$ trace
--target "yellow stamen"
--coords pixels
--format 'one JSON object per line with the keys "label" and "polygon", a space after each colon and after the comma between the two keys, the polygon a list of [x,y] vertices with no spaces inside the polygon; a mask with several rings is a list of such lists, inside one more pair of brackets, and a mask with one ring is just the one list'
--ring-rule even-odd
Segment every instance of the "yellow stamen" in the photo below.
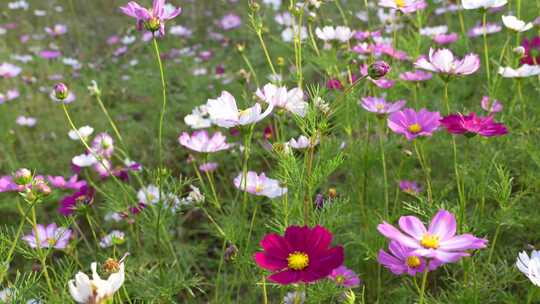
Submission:
{"label": "yellow stamen", "polygon": [[439,236],[431,235],[426,233],[423,237],[421,241],[420,240],[421,245],[427,248],[436,249],[439,247],[439,243],[440,239]]}
{"label": "yellow stamen", "polygon": [[395,3],[398,8],[402,8],[405,7],[405,0],[395,0]]}
{"label": "yellow stamen", "polygon": [[380,103],[377,103],[379,104],[375,104],[377,105],[375,106],[377,110],[383,110],[384,108],[384,104]]}
{"label": "yellow stamen", "polygon": [[420,132],[422,131],[422,127],[417,123],[413,124],[408,127],[408,129],[411,133],[415,133],[415,134]]}
{"label": "yellow stamen", "polygon": [[303,252],[296,251],[290,254],[289,254],[287,259],[288,263],[288,268],[295,270],[302,270],[309,266],[309,258],[307,254]]}
{"label": "yellow stamen", "polygon": [[340,275],[336,276],[335,280],[337,284],[341,284],[345,281],[345,277],[343,275]]}
{"label": "yellow stamen", "polygon": [[263,191],[263,189],[262,185],[258,184],[257,186],[256,184],[255,191],[257,193],[259,193]]}
{"label": "yellow stamen", "polygon": [[409,267],[414,268],[416,268],[420,266],[421,265],[421,261],[419,257],[415,256],[410,256],[406,258],[406,263]]}

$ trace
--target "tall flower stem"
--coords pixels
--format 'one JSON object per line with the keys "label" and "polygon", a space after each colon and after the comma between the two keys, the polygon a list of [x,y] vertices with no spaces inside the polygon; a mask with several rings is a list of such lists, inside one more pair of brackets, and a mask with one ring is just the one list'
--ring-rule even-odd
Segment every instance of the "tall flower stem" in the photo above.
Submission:
{"label": "tall flower stem", "polygon": [[312,22],[308,22],[308,31],[311,43],[314,50],[318,57],[319,55],[320,57],[320,52],[317,45],[316,41],[314,37],[313,32]]}
{"label": "tall flower stem", "polygon": [[109,122],[115,134],[121,143],[125,150],[125,145],[122,137],[114,121],[108,111],[104,105],[100,96],[100,94],[96,94],[96,99],[102,111],[105,115]]}
{"label": "tall flower stem", "polygon": [[[10,262],[21,234],[28,214],[30,211],[32,207],[30,207],[22,214],[21,215],[21,220],[19,224],[18,228],[16,232],[15,238],[11,246],[5,259],[3,264],[6,268],[5,271],[0,272],[0,284],[2,283],[4,278],[8,271],[9,265]],[[20,207],[19,200],[17,203],[19,208],[18,209],[22,211]]]}
{"label": "tall flower stem", "polygon": [[247,180],[248,164],[250,153],[250,149],[252,136],[254,128],[254,124],[253,124],[249,126],[244,138],[244,150],[242,170],[242,183],[241,188],[243,191],[243,204],[242,208],[244,212],[245,212],[247,205],[248,194],[247,189]]}
{"label": "tall flower stem", "polygon": [[[463,14],[462,9],[458,9],[458,16],[460,24],[461,34],[466,44],[466,47],[468,50],[469,46],[467,36],[467,32],[466,32]],[[461,0],[458,0],[458,4],[456,5],[460,6],[462,5]]]}
{"label": "tall flower stem", "polygon": [[310,144],[308,149],[306,153],[307,160],[306,167],[307,172],[306,177],[306,188],[304,196],[304,225],[309,225],[309,220],[312,207],[311,192],[311,181],[313,165],[314,153],[316,137],[311,136],[310,140]]}
{"label": "tall flower stem", "polygon": [[[209,170],[204,170],[206,176],[208,180],[212,194],[214,198],[214,202],[217,208],[220,209],[221,209],[221,207],[217,194],[215,187],[214,182],[213,176],[210,174]],[[206,153],[204,156],[204,163],[207,164],[208,162],[208,156]]]}
{"label": "tall flower stem", "polygon": [[489,56],[489,50],[487,40],[487,10],[483,8],[483,15],[482,19],[483,29],[483,36],[484,50],[484,54],[486,70],[488,85],[488,89],[491,85],[490,67]]}
{"label": "tall flower stem", "polygon": [[387,167],[386,162],[384,145],[385,135],[385,124],[384,126],[385,120],[383,119],[379,119],[380,123],[379,144],[380,152],[381,156],[381,160],[383,171],[384,194],[385,206],[385,212],[386,218],[389,218],[389,195],[388,182]]}
{"label": "tall flower stem", "polygon": [[37,225],[35,206],[36,204],[34,203],[31,208],[31,217],[32,225],[34,230],[36,242],[36,246],[42,268],[42,272],[45,277],[47,285],[51,294],[54,293],[50,277],[48,272],[48,268],[46,262],[46,253],[43,252],[41,246]]}
{"label": "tall flower stem", "polygon": [[[266,58],[268,64],[273,74],[273,75],[277,75],[277,74],[270,56],[266,45],[263,38],[262,33],[262,26],[255,29],[256,33]],[[254,23],[255,22],[253,18],[252,23]]]}
{"label": "tall flower stem", "polygon": [[294,34],[294,42],[295,52],[296,64],[297,82],[298,88],[302,88],[303,84],[303,80],[302,59],[302,40],[301,36],[302,26],[303,22],[304,8],[306,4],[304,4],[302,8],[298,12],[298,17],[297,26],[296,30]]}
{"label": "tall flower stem", "polygon": [[517,81],[517,85],[518,97],[520,101],[520,105],[522,113],[522,118],[525,119],[526,117],[526,112],[525,101],[523,97],[522,86],[522,80],[518,78]]}
{"label": "tall flower stem", "polygon": [[[158,144],[159,170],[163,169],[163,148],[162,143],[164,118],[166,110],[167,102],[166,89],[166,85],[163,66],[160,54],[159,46],[156,38],[154,36],[153,43],[154,49],[160,72],[162,91],[162,106],[160,114],[158,134]],[[158,181],[161,188],[161,171],[158,177]]]}
{"label": "tall flower stem", "polygon": [[424,272],[422,277],[422,281],[421,286],[419,298],[419,304],[424,304],[425,292],[426,287],[427,283],[427,279],[429,270],[429,260],[426,264]]}
{"label": "tall flower stem", "polygon": [[431,179],[430,168],[428,168],[427,163],[425,156],[421,147],[419,148],[416,140],[414,140],[413,143],[414,148],[418,159],[425,176],[427,189],[428,198],[428,202],[431,204],[433,201],[432,189],[431,184]]}

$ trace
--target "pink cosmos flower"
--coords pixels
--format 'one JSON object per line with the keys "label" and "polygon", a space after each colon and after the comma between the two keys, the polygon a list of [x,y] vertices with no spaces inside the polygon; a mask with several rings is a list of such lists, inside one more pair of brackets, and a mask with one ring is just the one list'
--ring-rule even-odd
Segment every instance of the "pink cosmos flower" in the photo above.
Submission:
{"label": "pink cosmos flower", "polygon": [[332,270],[328,278],[336,283],[336,285],[342,286],[348,288],[354,288],[359,286],[361,282],[357,274],[353,271],[342,265]]}
{"label": "pink cosmos flower", "polygon": [[213,123],[218,126],[228,128],[239,126],[248,125],[255,123],[263,119],[271,113],[273,109],[273,105],[271,103],[263,113],[262,111],[262,106],[258,103],[251,107],[244,110],[239,110],[236,104],[235,98],[228,91],[223,91],[218,99],[209,99],[206,106],[209,116]]}
{"label": "pink cosmos flower", "polygon": [[472,250],[485,248],[487,244],[487,240],[478,238],[470,234],[456,235],[456,220],[453,214],[445,210],[441,209],[437,213],[432,220],[427,230],[424,225],[416,216],[402,216],[399,220],[399,226],[402,231],[389,224],[384,222],[378,226],[378,231],[389,239],[398,242],[404,247],[411,248],[414,254],[426,258],[439,260],[442,263],[447,263],[456,262],[463,257],[469,256],[468,250]]}
{"label": "pink cosmos flower", "polygon": [[218,168],[219,164],[215,162],[206,162],[208,163],[204,163],[199,166],[199,170],[203,172],[212,172],[216,170]]}
{"label": "pink cosmos flower", "polygon": [[445,127],[449,133],[456,134],[464,134],[470,137],[477,134],[486,137],[499,136],[507,134],[508,132],[507,128],[501,123],[497,123],[493,121],[493,117],[489,116],[485,117],[477,116],[474,112],[468,115],[459,114],[452,114],[445,117],[440,121]]}
{"label": "pink cosmos flower", "polygon": [[286,87],[279,87],[270,83],[265,85],[262,89],[257,89],[255,94],[258,98],[267,103],[275,107],[282,108],[290,112],[303,117],[305,116],[308,107],[308,103],[304,101],[304,94],[302,90],[298,88],[294,88],[288,91]]}
{"label": "pink cosmos flower", "polygon": [[362,98],[361,106],[366,110],[373,113],[382,114],[389,114],[398,111],[405,105],[406,101],[404,100],[399,100],[393,103],[386,102],[384,97],[375,97],[369,96]]}
{"label": "pink cosmos flower", "polygon": [[400,74],[399,78],[402,80],[412,82],[420,82],[429,80],[433,77],[431,73],[422,71],[423,70],[416,70],[412,72],[405,72]]}
{"label": "pink cosmos flower", "polygon": [[501,112],[503,109],[503,105],[497,100],[493,100],[488,96],[483,96],[483,97],[481,101],[481,105],[482,109],[488,112],[489,114]]}
{"label": "pink cosmos flower", "polygon": [[137,28],[140,32],[144,28],[151,32],[158,32],[160,36],[165,36],[165,22],[174,18],[180,14],[182,10],[180,7],[169,10],[166,9],[165,0],[153,0],[153,5],[151,9],[144,8],[137,3],[133,1],[128,2],[128,5],[119,8],[124,14],[137,19]]}
{"label": "pink cosmos flower", "polygon": [[414,12],[418,10],[422,10],[426,8],[427,7],[427,3],[423,0],[379,0],[378,5],[384,7],[392,8],[401,11],[401,12],[406,14]]}
{"label": "pink cosmos flower", "polygon": [[74,175],[72,176],[67,180],[62,176],[54,176],[48,175],[47,179],[52,186],[59,189],[65,189],[78,190],[83,186],[87,184],[88,183],[84,180],[78,180],[78,175]]}
{"label": "pink cosmos flower", "polygon": [[[414,277],[416,274],[424,272],[426,265],[426,259],[414,253],[414,249],[408,248],[395,241],[391,241],[389,245],[389,253],[381,249],[379,252],[377,260],[380,264],[384,266],[393,273],[397,275],[407,274]],[[431,260],[429,266],[429,270],[432,271],[442,264],[437,260]]]}
{"label": "pink cosmos flower", "polygon": [[232,13],[229,13],[224,16],[219,20],[218,25],[220,28],[226,31],[234,29],[240,27],[242,23],[240,16],[237,15]]}
{"label": "pink cosmos flower", "polygon": [[21,68],[15,65],[6,62],[2,62],[4,63],[0,64],[0,77],[5,78],[11,78],[15,77],[20,74],[20,73],[22,70]]}
{"label": "pink cosmos flower", "polygon": [[342,90],[343,88],[343,86],[339,79],[329,79],[326,84],[326,87],[329,89],[338,90]]}
{"label": "pink cosmos flower", "polygon": [[60,57],[62,53],[60,51],[56,50],[43,50],[39,52],[39,56],[44,59],[54,59]]}
{"label": "pink cosmos flower", "polygon": [[45,27],[45,29],[44,29],[46,33],[53,37],[57,37],[66,33],[67,33],[67,26],[62,24],[56,24],[52,27]]}
{"label": "pink cosmos flower", "polygon": [[28,245],[32,248],[48,248],[65,249],[68,245],[72,232],[70,229],[59,227],[54,223],[45,226],[38,224],[37,229],[33,229],[31,234],[22,237],[22,240],[26,241]]}
{"label": "pink cosmos flower", "polygon": [[399,188],[404,192],[415,196],[419,194],[422,190],[420,186],[414,181],[403,180],[399,182]]}
{"label": "pink cosmos flower", "polygon": [[111,157],[114,151],[114,141],[112,137],[107,133],[103,132],[96,135],[93,140],[92,143],[91,147],[94,152],[95,153],[99,155],[104,157],[109,158]]}
{"label": "pink cosmos flower", "polygon": [[461,60],[457,59],[449,49],[440,49],[438,50],[430,49],[429,56],[428,58],[424,57],[419,58],[415,63],[415,67],[422,69],[448,75],[469,75],[474,73],[480,68],[480,60],[477,54],[471,54],[467,55]]}
{"label": "pink cosmos flower", "polygon": [[281,196],[287,193],[287,188],[281,187],[278,180],[272,179],[266,177],[265,173],[261,173],[259,176],[256,172],[248,171],[246,177],[246,182],[244,182],[243,177],[243,173],[240,173],[234,180],[234,184],[236,188],[258,196],[265,196],[269,198],[273,198]]}
{"label": "pink cosmos flower", "polygon": [[456,33],[450,33],[448,34],[440,34],[436,35],[432,38],[434,42],[440,45],[445,45],[453,43],[459,39],[459,35]]}
{"label": "pink cosmos flower", "polygon": [[9,175],[5,175],[7,176],[1,176],[0,179],[0,193],[5,192],[20,191],[24,189],[24,186],[20,187],[18,184],[13,181],[13,177]]}
{"label": "pink cosmos flower", "polygon": [[80,187],[76,192],[70,195],[66,196],[60,201],[60,205],[58,210],[63,216],[68,216],[74,213],[78,205],[88,205],[92,204],[94,197],[94,193],[95,193],[94,189],[89,186],[86,183]]}
{"label": "pink cosmos flower", "polygon": [[220,132],[215,132],[211,138],[206,130],[202,130],[193,132],[191,136],[186,132],[183,132],[179,138],[179,143],[183,146],[188,148],[194,151],[205,153],[210,153],[228,149],[231,147],[226,141],[226,137]]}
{"label": "pink cosmos flower", "polygon": [[483,25],[484,24],[479,23],[468,31],[468,36],[471,37],[476,37],[483,36],[485,31],[486,35],[487,35],[499,32],[502,30],[502,26],[500,24],[494,23],[487,23],[485,29]]}
{"label": "pink cosmos flower", "polygon": [[439,112],[431,112],[423,108],[417,112],[413,109],[407,108],[404,110],[390,114],[387,120],[389,128],[396,133],[405,135],[406,139],[410,141],[419,136],[430,136],[437,130],[440,125],[440,121],[441,117]]}
{"label": "pink cosmos flower", "polygon": [[21,115],[16,118],[16,124],[20,126],[29,127],[34,127],[37,123],[37,119],[33,117],[29,117]]}
{"label": "pink cosmos flower", "polygon": [[16,89],[10,89],[12,90],[8,90],[4,95],[4,93],[0,93],[0,104],[2,104],[8,101],[14,100],[15,99],[19,97],[20,95],[19,91]]}
{"label": "pink cosmos flower", "polygon": [[315,226],[314,228],[295,226],[289,226],[286,230],[284,236],[273,233],[268,234],[261,240],[260,245],[264,251],[255,253],[254,258],[259,267],[273,272],[268,279],[273,282],[285,285],[299,282],[310,283],[326,278],[335,268],[342,265],[344,258],[343,247],[339,246],[334,247],[330,247],[332,242],[332,235],[328,230],[321,226]]}

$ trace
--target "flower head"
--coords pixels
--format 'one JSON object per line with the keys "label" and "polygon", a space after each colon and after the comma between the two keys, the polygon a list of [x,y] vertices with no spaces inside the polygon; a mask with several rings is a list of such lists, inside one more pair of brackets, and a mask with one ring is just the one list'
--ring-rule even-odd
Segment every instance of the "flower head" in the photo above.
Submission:
{"label": "flower head", "polygon": [[417,112],[413,109],[407,108],[404,110],[392,113],[388,118],[388,127],[393,131],[399,134],[404,134],[408,141],[420,136],[430,136],[437,130],[440,125],[440,116],[439,112],[431,112],[423,108]]}
{"label": "flower head", "polygon": [[479,9],[479,8],[483,9],[496,8],[501,7],[507,4],[507,0],[462,0],[462,4],[463,8],[468,10],[473,9]]}
{"label": "flower head", "polygon": [[216,99],[209,99],[207,105],[209,116],[213,123],[221,127],[229,128],[243,125],[247,125],[255,123],[263,119],[271,113],[274,106],[271,103],[263,113],[260,103],[254,106],[244,110],[238,110],[235,98],[228,91],[223,91],[220,97]]}
{"label": "flower head", "polygon": [[521,58],[520,62],[523,64],[534,65],[539,66],[540,64],[540,36],[537,36],[529,40],[528,38],[523,39],[521,46],[523,47],[524,51],[523,57]]}
{"label": "flower head", "polygon": [[452,114],[445,117],[441,120],[442,125],[446,128],[449,133],[456,134],[464,134],[468,136],[473,136],[477,134],[485,137],[498,136],[504,135],[508,133],[507,128],[501,123],[497,123],[493,121],[493,117],[489,116],[485,117],[477,116],[475,112],[468,115],[458,114]]}
{"label": "flower head", "polygon": [[[85,140],[92,134],[94,130],[92,127],[88,126],[84,126],[76,130],[70,130],[68,133],[68,135],[70,139],[78,141],[82,139]],[[79,136],[80,134],[80,138]]]}
{"label": "flower head", "polygon": [[108,234],[101,239],[99,245],[102,248],[106,248],[110,247],[114,245],[119,245],[123,243],[125,238],[125,236],[124,232],[117,230],[113,230]]}
{"label": "flower head", "polygon": [[191,136],[187,132],[183,132],[179,138],[179,141],[181,145],[190,149],[194,151],[205,153],[210,153],[219,151],[229,149],[230,145],[226,141],[226,137],[219,132],[214,133],[212,137],[209,137],[208,133],[205,129],[200,131],[194,131]]}
{"label": "flower head", "polygon": [[322,28],[322,29],[318,27],[315,29],[315,33],[318,38],[326,42],[334,41],[338,41],[344,43],[348,41],[353,37],[355,33],[349,27],[343,26],[331,27],[333,26],[326,26]]}
{"label": "flower head", "polygon": [[111,274],[107,280],[102,279],[97,272],[97,263],[93,262],[91,265],[92,275],[92,280],[84,272],[79,272],[75,275],[75,279],[68,282],[70,294],[77,303],[90,304],[105,304],[112,298],[114,294],[123,284],[125,277],[125,269],[124,262],[121,262],[118,267],[118,271]]}
{"label": "flower head", "polygon": [[296,88],[289,90],[285,87],[279,87],[270,83],[265,85],[262,89],[257,89],[256,93],[255,93],[258,98],[272,106],[284,109],[299,116],[304,117],[306,113],[308,107],[308,103],[304,101],[304,94],[302,90],[298,88]]}
{"label": "flower head", "polygon": [[468,36],[471,37],[476,37],[483,36],[485,32],[486,36],[487,35],[499,32],[503,29],[502,28],[499,24],[495,23],[488,23],[484,26],[483,24],[479,23],[477,25],[471,28],[468,32]]}
{"label": "flower head", "polygon": [[378,5],[384,7],[392,8],[401,11],[401,12],[406,14],[414,12],[418,10],[422,10],[426,8],[427,7],[427,3],[423,0],[379,0]]}
{"label": "flower head", "polygon": [[387,102],[384,97],[375,97],[370,96],[362,98],[361,106],[366,110],[373,113],[382,114],[388,114],[393,113],[400,110],[404,106],[406,102],[405,100],[399,100],[393,103]]}
{"label": "flower head", "polygon": [[503,14],[502,18],[503,24],[509,29],[518,32],[523,32],[527,31],[533,27],[533,24],[529,22],[530,23],[526,23],[526,22],[521,20],[514,16],[508,15],[510,16],[504,16]]}
{"label": "flower head", "polygon": [[[395,241],[391,241],[389,245],[389,253],[381,249],[379,252],[377,260],[382,265],[396,275],[407,274],[411,276],[414,276],[419,273],[423,273],[426,266],[426,259],[414,253],[414,249],[408,248]],[[438,260],[432,260],[429,265],[429,270],[432,271],[442,264]]]}
{"label": "flower head", "polygon": [[95,136],[92,142],[91,149],[97,154],[104,157],[109,158],[111,157],[114,151],[114,141],[112,137],[107,133],[106,132],[102,132]]}
{"label": "flower head", "polygon": [[412,72],[405,72],[400,74],[400,79],[405,81],[414,82],[420,82],[430,80],[433,76],[431,73],[422,71],[423,70],[416,70]]}
{"label": "flower head", "polygon": [[533,65],[525,64],[516,69],[514,69],[510,67],[500,67],[498,71],[498,73],[504,77],[505,78],[523,78],[533,76],[540,75],[540,65]]}
{"label": "flower head", "polygon": [[517,268],[528,277],[531,282],[535,285],[540,287],[540,251],[533,250],[530,257],[525,251],[519,253],[516,263]]}
{"label": "flower head", "polygon": [[58,210],[63,216],[68,216],[74,213],[78,206],[84,205],[88,205],[92,204],[94,197],[95,192],[93,188],[89,186],[85,183],[74,193],[65,197],[60,201],[60,205]]}
{"label": "flower head", "polygon": [[32,248],[48,248],[65,249],[69,242],[72,232],[71,230],[63,227],[59,227],[54,223],[45,226],[39,224],[33,229],[31,234],[21,237]]}
{"label": "flower head", "polygon": [[21,68],[15,65],[6,62],[2,62],[4,63],[0,64],[0,77],[5,78],[11,78],[15,77],[20,74],[20,73],[22,70]]}
{"label": "flower head", "polygon": [[482,100],[481,101],[481,108],[491,114],[492,113],[497,113],[502,111],[503,107],[502,103],[497,100],[493,100],[488,96],[483,96]]}
{"label": "flower head", "polygon": [[234,29],[240,27],[242,23],[240,16],[236,15],[237,14],[229,13],[231,14],[227,14],[220,19],[218,23],[219,27],[226,31]]}
{"label": "flower head", "polygon": [[256,172],[248,171],[246,176],[246,180],[243,179],[244,174],[240,173],[234,180],[235,187],[239,189],[255,195],[261,196],[265,196],[269,198],[273,198],[281,196],[287,193],[287,188],[281,187],[278,180],[273,179],[266,177],[265,173],[261,173],[259,176]]}
{"label": "flower head", "polygon": [[454,57],[453,53],[447,49],[442,49],[438,50],[430,49],[429,56],[428,58],[424,57],[419,58],[415,63],[415,67],[422,69],[438,73],[449,75],[456,75],[458,76],[474,74],[480,67],[480,58],[475,54],[466,55],[463,59],[460,60]]}
{"label": "flower head", "polygon": [[312,228],[305,226],[289,226],[286,230],[283,236],[273,233],[268,234],[261,240],[260,244],[263,249],[263,252],[257,252],[254,256],[255,262],[261,267],[274,273],[268,277],[270,281],[285,285],[300,282],[308,283],[317,281],[326,277],[330,274],[332,270],[342,265],[344,258],[343,248],[341,246],[331,247],[332,239],[332,235],[328,230],[321,226],[316,226]]}
{"label": "flower head", "polygon": [[427,230],[424,225],[416,216],[402,216],[399,220],[399,226],[402,231],[385,222],[378,226],[378,231],[390,240],[398,242],[404,247],[412,249],[415,255],[431,259],[435,259],[443,263],[449,263],[456,262],[463,257],[471,255],[466,251],[477,249],[485,248],[488,240],[475,237],[471,234],[456,235],[456,220],[453,214],[445,210],[440,209],[432,220]]}
{"label": "flower head", "polygon": [[351,288],[358,287],[361,281],[357,274],[353,271],[342,265],[332,270],[328,278],[336,283],[336,285],[342,286],[347,288]]}
{"label": "flower head", "polygon": [[165,36],[165,22],[174,18],[180,14],[182,10],[180,7],[169,9],[167,5],[165,5],[165,0],[154,0],[153,5],[151,9],[144,8],[134,1],[130,1],[126,6],[119,8],[124,14],[137,19],[137,29],[140,30],[145,29],[153,33],[158,32],[160,36]]}
{"label": "flower head", "polygon": [[418,184],[417,182],[413,181],[405,180],[401,180],[399,183],[399,188],[404,192],[414,196],[418,195],[422,190],[422,189]]}

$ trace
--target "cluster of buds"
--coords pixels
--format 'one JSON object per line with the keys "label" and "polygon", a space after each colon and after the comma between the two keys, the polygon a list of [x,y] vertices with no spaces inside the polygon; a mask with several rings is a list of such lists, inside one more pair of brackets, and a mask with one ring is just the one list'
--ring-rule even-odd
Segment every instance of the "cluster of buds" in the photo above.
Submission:
{"label": "cluster of buds", "polygon": [[31,202],[35,202],[41,196],[48,196],[52,191],[50,187],[44,179],[40,176],[35,177],[30,170],[25,168],[21,168],[16,171],[13,176],[13,181],[17,186],[17,190],[27,201]]}

